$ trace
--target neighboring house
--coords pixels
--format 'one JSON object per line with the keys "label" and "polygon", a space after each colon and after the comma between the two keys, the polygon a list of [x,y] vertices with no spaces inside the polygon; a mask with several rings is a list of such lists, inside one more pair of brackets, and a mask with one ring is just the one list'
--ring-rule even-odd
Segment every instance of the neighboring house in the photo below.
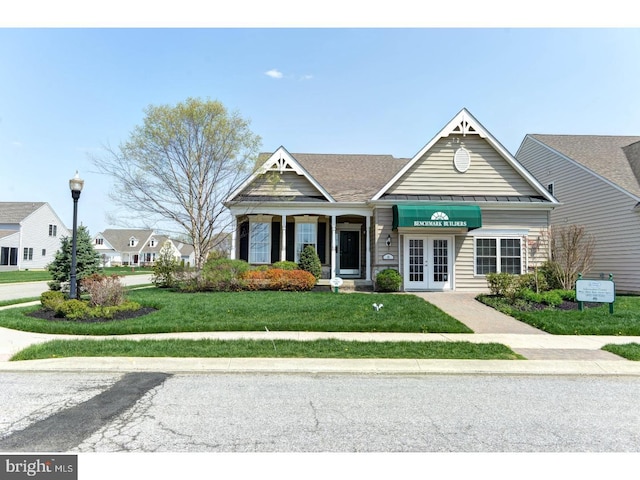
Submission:
{"label": "neighboring house", "polygon": [[284,260],[297,261],[304,246],[314,245],[320,258],[325,278],[355,278],[371,284],[378,272],[387,268],[397,269],[403,276],[403,290],[487,290],[486,274],[493,272],[525,273],[534,265],[547,259],[548,249],[544,244],[549,224],[549,213],[557,204],[557,200],[464,108],[410,160],[384,155],[293,154],[282,147],[264,158],[260,168],[229,196],[225,203],[235,220],[232,238],[232,258],[240,258],[257,265]]}
{"label": "neighboring house", "polygon": [[613,274],[617,291],[640,293],[640,136],[550,135],[530,134],[525,137],[516,155],[519,161],[546,186],[561,203],[553,212],[551,218],[552,225],[584,225],[587,232],[595,237],[594,265],[591,271],[584,277],[591,278]]}
{"label": "neighboring house", "polygon": [[71,234],[47,202],[0,202],[0,271],[15,270],[43,270],[54,260],[55,256],[61,245],[61,238]]}
{"label": "neighboring house", "polygon": [[169,240],[174,256],[178,259],[184,258],[183,255],[189,256],[188,251],[185,255],[182,250],[187,251],[183,243],[181,251],[168,236],[157,234],[153,230],[141,229],[108,229],[94,236],[93,241],[94,248],[101,258],[102,265],[106,267],[117,266],[148,266],[153,265],[164,243]]}

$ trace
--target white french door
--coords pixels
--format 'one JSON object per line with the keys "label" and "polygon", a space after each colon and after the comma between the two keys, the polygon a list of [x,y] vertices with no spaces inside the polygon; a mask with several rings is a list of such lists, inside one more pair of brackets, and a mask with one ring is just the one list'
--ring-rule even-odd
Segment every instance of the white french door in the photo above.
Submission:
{"label": "white french door", "polygon": [[404,284],[406,290],[447,290],[452,288],[452,251],[453,239],[449,237],[423,236],[405,236],[404,243]]}

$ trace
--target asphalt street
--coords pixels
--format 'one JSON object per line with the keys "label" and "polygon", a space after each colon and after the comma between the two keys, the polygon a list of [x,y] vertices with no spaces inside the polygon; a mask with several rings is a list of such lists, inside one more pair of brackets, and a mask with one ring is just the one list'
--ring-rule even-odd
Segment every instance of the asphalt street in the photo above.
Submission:
{"label": "asphalt street", "polygon": [[426,375],[223,374],[167,375],[161,372],[154,373],[81,375],[33,373],[0,373],[2,404],[12,406],[0,413],[3,430],[0,451],[139,452],[634,452],[640,452],[640,410],[636,407],[640,393],[639,377],[479,375]]}

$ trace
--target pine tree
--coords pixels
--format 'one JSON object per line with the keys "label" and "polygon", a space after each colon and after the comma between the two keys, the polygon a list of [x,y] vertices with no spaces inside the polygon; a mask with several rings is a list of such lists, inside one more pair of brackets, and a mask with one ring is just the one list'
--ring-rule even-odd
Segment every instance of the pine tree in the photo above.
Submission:
{"label": "pine tree", "polygon": [[[85,226],[80,226],[77,231],[76,248],[76,269],[77,291],[80,292],[80,281],[84,278],[96,273],[101,272],[100,261],[100,257],[93,247],[89,233]],[[50,290],[60,290],[62,283],[69,281],[71,269],[72,245],[72,237],[62,237],[60,249],[56,252],[54,260],[47,266],[47,270],[51,273],[53,279],[49,284]]]}

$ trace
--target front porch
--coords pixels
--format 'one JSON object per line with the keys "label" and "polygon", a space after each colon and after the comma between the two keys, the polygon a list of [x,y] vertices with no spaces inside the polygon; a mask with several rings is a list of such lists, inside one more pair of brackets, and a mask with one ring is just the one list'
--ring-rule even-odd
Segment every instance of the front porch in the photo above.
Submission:
{"label": "front porch", "polygon": [[354,280],[362,280],[371,284],[371,212],[366,211],[354,213],[334,214],[286,212],[270,213],[265,209],[260,213],[234,215],[236,225],[233,231],[232,240],[231,258],[244,260],[253,265],[271,265],[279,261],[299,262],[300,253],[307,245],[315,248],[322,266],[322,280],[328,280],[337,277]]}

